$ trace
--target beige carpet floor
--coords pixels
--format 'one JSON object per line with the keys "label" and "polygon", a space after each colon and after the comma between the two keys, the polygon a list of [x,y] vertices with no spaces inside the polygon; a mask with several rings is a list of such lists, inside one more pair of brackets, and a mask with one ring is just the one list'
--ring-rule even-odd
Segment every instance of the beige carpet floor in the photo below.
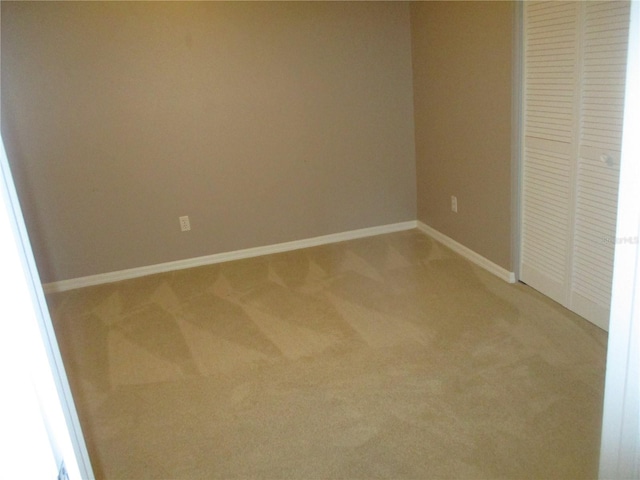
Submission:
{"label": "beige carpet floor", "polygon": [[510,285],[475,266],[416,230],[146,277],[51,295],[47,297],[96,475],[108,479],[429,479],[444,478],[567,479],[596,478],[597,472],[607,334],[524,285]]}

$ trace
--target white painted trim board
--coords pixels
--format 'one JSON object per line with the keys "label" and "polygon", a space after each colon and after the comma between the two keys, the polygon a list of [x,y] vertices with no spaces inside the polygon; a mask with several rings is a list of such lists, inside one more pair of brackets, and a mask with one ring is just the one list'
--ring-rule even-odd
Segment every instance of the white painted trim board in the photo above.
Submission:
{"label": "white painted trim board", "polygon": [[417,221],[408,221],[397,223],[355,230],[288,242],[198,257],[100,274],[43,284],[44,293],[55,293],[74,289],[126,280],[154,274],[248,258],[300,249],[383,234],[413,229],[417,227]]}
{"label": "white painted trim board", "polygon": [[505,281],[509,283],[515,283],[516,280],[515,273],[509,271],[449,237],[420,221],[417,221],[417,228],[421,231],[465,258]]}
{"label": "white painted trim board", "polygon": [[479,266],[507,282],[515,283],[515,272],[510,272],[447,236],[420,221],[407,221],[398,223],[355,230],[283,243],[228,252],[140,267],[49,283],[43,285],[44,293],[55,293],[80,288],[115,282],[155,274],[236,260],[289,251],[305,248],[406,230],[417,229]]}

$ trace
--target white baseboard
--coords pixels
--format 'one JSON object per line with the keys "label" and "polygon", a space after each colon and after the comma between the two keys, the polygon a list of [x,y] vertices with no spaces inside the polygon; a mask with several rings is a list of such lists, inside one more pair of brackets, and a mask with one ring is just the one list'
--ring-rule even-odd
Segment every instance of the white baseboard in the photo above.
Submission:
{"label": "white baseboard", "polygon": [[383,234],[413,229],[417,227],[416,220],[361,229],[277,244],[234,251],[169,262],[153,265],[94,275],[44,284],[43,288],[45,293],[53,293],[114,282],[165,272],[207,265],[229,261],[294,250]]}
{"label": "white baseboard", "polygon": [[421,231],[482,268],[502,279],[509,283],[515,283],[515,273],[507,270],[484,257],[431,227],[417,220],[416,227]]}
{"label": "white baseboard", "polygon": [[409,221],[398,223],[344,232],[288,242],[210,255],[117,271],[43,284],[44,293],[53,293],[120,281],[159,273],[213,264],[294,250],[400,231],[416,228],[489,272],[510,283],[515,283],[515,272],[510,272],[452,239],[420,221]]}

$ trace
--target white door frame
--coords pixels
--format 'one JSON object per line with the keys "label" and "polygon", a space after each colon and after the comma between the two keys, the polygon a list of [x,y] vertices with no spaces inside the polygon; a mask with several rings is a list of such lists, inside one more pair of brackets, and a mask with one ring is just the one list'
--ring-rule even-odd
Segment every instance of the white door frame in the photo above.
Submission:
{"label": "white door frame", "polygon": [[640,2],[634,0],[631,4],[630,24],[621,161],[612,296],[608,346],[599,478],[603,479],[640,478],[640,331],[640,206],[638,187],[640,180],[640,72]]}
{"label": "white door frame", "polygon": [[524,13],[523,2],[517,1],[514,6],[514,16],[512,42],[512,100],[511,121],[512,125],[511,144],[511,187],[512,191],[511,214],[511,228],[513,233],[511,237],[511,253],[512,265],[511,269],[514,273],[516,282],[520,281],[521,243],[521,235],[522,231],[521,218],[522,201],[521,196],[523,189],[522,181],[523,161],[524,157],[522,136],[523,132],[524,93],[523,88],[524,28]]}
{"label": "white door frame", "polygon": [[1,455],[11,456],[3,461],[3,476],[10,478],[55,478],[63,469],[67,472],[58,478],[93,480],[94,476],[82,432],[48,311],[3,144],[0,137],[0,266],[0,285],[4,297],[0,305],[0,369],[2,373],[4,397],[0,414],[0,435]]}

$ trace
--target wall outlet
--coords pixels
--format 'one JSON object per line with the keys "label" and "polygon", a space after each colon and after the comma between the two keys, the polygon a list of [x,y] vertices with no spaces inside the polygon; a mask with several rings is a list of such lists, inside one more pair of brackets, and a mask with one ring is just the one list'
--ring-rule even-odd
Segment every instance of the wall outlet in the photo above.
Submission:
{"label": "wall outlet", "polygon": [[451,196],[451,208],[452,212],[457,213],[458,211],[457,197],[455,196]]}
{"label": "wall outlet", "polygon": [[190,225],[190,221],[188,216],[182,216],[178,218],[180,219],[179,220],[181,231],[188,231],[191,229]]}

